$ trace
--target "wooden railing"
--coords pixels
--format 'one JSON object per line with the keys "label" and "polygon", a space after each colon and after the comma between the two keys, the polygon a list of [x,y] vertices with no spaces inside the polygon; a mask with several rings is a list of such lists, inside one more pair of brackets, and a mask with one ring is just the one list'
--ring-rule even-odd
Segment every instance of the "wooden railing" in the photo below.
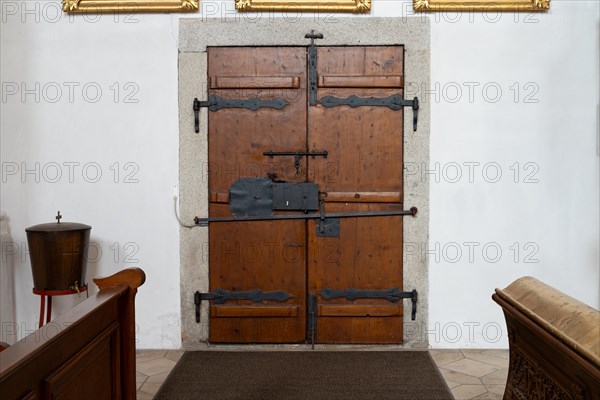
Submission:
{"label": "wooden railing", "polygon": [[137,288],[145,282],[145,273],[137,267],[118,272],[110,277],[93,279],[100,291],[72,309],[16,343],[0,352],[0,394],[2,399],[72,399],[77,398],[102,399],[136,399],[135,346],[135,309],[134,302]]}

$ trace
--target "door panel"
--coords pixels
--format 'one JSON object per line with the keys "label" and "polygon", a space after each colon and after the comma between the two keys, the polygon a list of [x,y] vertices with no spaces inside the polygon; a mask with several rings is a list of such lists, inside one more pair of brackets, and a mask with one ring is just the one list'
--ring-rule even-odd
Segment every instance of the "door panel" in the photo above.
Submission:
{"label": "door panel", "polygon": [[[213,224],[210,231],[211,244],[210,253],[210,280],[211,290],[219,288],[234,292],[242,292],[258,289],[264,292],[283,290],[294,297],[285,302],[267,301],[256,303],[246,300],[234,300],[221,305],[211,304],[210,340],[214,342],[302,342],[305,338],[306,281],[305,276],[305,221],[262,221],[249,223],[239,222]],[[225,205],[215,205],[212,212],[213,216],[230,216],[229,207]]]}
{"label": "door panel", "polygon": [[[326,213],[402,210],[403,160],[402,111],[395,111],[385,107],[367,106],[352,108],[348,106],[326,107],[319,105],[309,108],[309,148],[329,150],[327,159],[310,159],[309,180],[318,182]],[[316,294],[326,288],[341,290],[352,288],[360,290],[382,290],[394,287],[402,289],[402,217],[341,218],[339,237],[320,237],[316,235],[316,221],[311,221],[308,228],[309,242],[309,294]],[[318,74],[321,85],[318,89],[318,100],[328,95],[344,98],[354,95],[360,97],[385,97],[402,93],[403,47],[318,47]],[[384,299],[363,299],[349,300],[342,298],[326,300],[317,295],[317,343],[402,343],[402,303],[392,303]]]}
{"label": "door panel", "polygon": [[[309,293],[317,293],[326,288],[341,290],[352,288],[363,290],[383,290],[393,287],[402,288],[402,217],[372,217],[368,218],[346,218],[340,220],[340,238],[316,237],[316,225],[314,221],[309,222]],[[317,343],[402,343],[402,303],[392,303],[383,299],[366,299],[348,300],[344,298],[325,300],[317,295]],[[388,211],[401,209],[401,205],[390,204],[326,203],[326,212]],[[341,309],[336,315],[331,309]]]}
{"label": "door panel", "polygon": [[[316,182],[322,192],[349,193],[353,197],[361,192],[370,193],[392,192],[396,194],[395,203],[402,197],[402,111],[394,111],[384,107],[366,107],[352,108],[345,106],[327,108],[320,105],[309,108],[309,147],[312,151],[329,150],[327,159],[320,158],[310,159],[309,180]],[[379,89],[345,89],[318,89],[319,98],[329,95],[345,98],[352,95],[363,97],[385,97],[399,92],[399,90]]]}
{"label": "door panel", "polygon": [[340,46],[338,47],[318,47],[318,76],[325,76],[403,76],[403,61],[404,55],[403,50],[403,46]]}
{"label": "door panel", "polygon": [[[306,147],[306,48],[209,48],[209,68],[210,94],[229,99],[247,99],[255,97],[262,99],[283,98],[290,103],[282,110],[263,108],[256,110],[232,108],[209,113],[209,211],[211,217],[231,217],[228,189],[238,178],[252,177],[282,179],[293,182],[304,182],[306,178],[305,163],[296,172],[293,157],[279,157],[271,159],[262,154],[268,151],[304,151]],[[306,242],[304,221],[231,222],[210,225],[209,280],[211,290],[220,289],[235,292],[258,290],[265,292],[283,290],[294,297],[284,302],[267,300],[257,303],[246,300],[229,301],[225,304],[210,304],[210,341],[242,343],[255,342],[302,342],[306,336]]]}
{"label": "door panel", "polygon": [[[294,182],[302,182],[306,180],[305,164],[301,163],[300,169],[296,173],[293,157],[268,158],[262,154],[267,151],[305,151],[306,144],[306,48],[231,48],[208,48],[208,70],[210,86],[209,94],[229,99],[249,99],[255,97],[264,100],[282,98],[290,103],[283,110],[261,108],[255,111],[250,109],[228,108],[209,113],[209,187],[211,198],[218,195],[225,196],[233,182],[242,177],[269,177]],[[234,81],[239,80],[238,86]]]}

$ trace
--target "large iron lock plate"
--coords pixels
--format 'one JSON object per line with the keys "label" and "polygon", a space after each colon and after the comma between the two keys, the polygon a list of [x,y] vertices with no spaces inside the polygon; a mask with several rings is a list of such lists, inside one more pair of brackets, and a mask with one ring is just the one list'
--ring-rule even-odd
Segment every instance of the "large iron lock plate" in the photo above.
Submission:
{"label": "large iron lock plate", "polygon": [[303,211],[319,210],[318,185],[314,183],[301,183],[273,182],[273,202],[272,209],[279,211],[287,210],[288,211],[298,210]]}
{"label": "large iron lock plate", "polygon": [[318,189],[318,185],[314,183],[305,183],[275,182],[267,178],[241,178],[234,182],[229,190],[230,194],[230,208],[233,215],[237,217],[244,217],[271,216],[273,211],[313,211],[319,209]]}

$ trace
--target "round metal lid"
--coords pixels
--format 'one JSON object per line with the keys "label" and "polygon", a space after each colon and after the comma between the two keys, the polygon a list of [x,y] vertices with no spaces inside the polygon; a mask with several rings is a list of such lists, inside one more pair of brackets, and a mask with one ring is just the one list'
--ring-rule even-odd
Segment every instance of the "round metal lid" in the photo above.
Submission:
{"label": "round metal lid", "polygon": [[87,230],[91,229],[91,226],[79,223],[69,222],[59,222],[62,217],[59,211],[56,217],[57,223],[48,223],[35,225],[28,228],[26,228],[26,232],[55,232],[68,231]]}

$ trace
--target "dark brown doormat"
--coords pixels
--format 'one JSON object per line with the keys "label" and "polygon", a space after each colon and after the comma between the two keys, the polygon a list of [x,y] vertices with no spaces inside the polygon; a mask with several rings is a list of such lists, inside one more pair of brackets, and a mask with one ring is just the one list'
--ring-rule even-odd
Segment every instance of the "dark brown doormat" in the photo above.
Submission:
{"label": "dark brown doormat", "polygon": [[224,352],[198,351],[185,353],[170,374],[154,399],[159,400],[174,399],[178,400],[197,399],[217,400],[232,399],[264,400],[313,399],[336,400],[382,400],[395,399],[419,400],[454,399],[428,352],[423,351],[373,352],[323,352],[317,351],[287,352]]}

